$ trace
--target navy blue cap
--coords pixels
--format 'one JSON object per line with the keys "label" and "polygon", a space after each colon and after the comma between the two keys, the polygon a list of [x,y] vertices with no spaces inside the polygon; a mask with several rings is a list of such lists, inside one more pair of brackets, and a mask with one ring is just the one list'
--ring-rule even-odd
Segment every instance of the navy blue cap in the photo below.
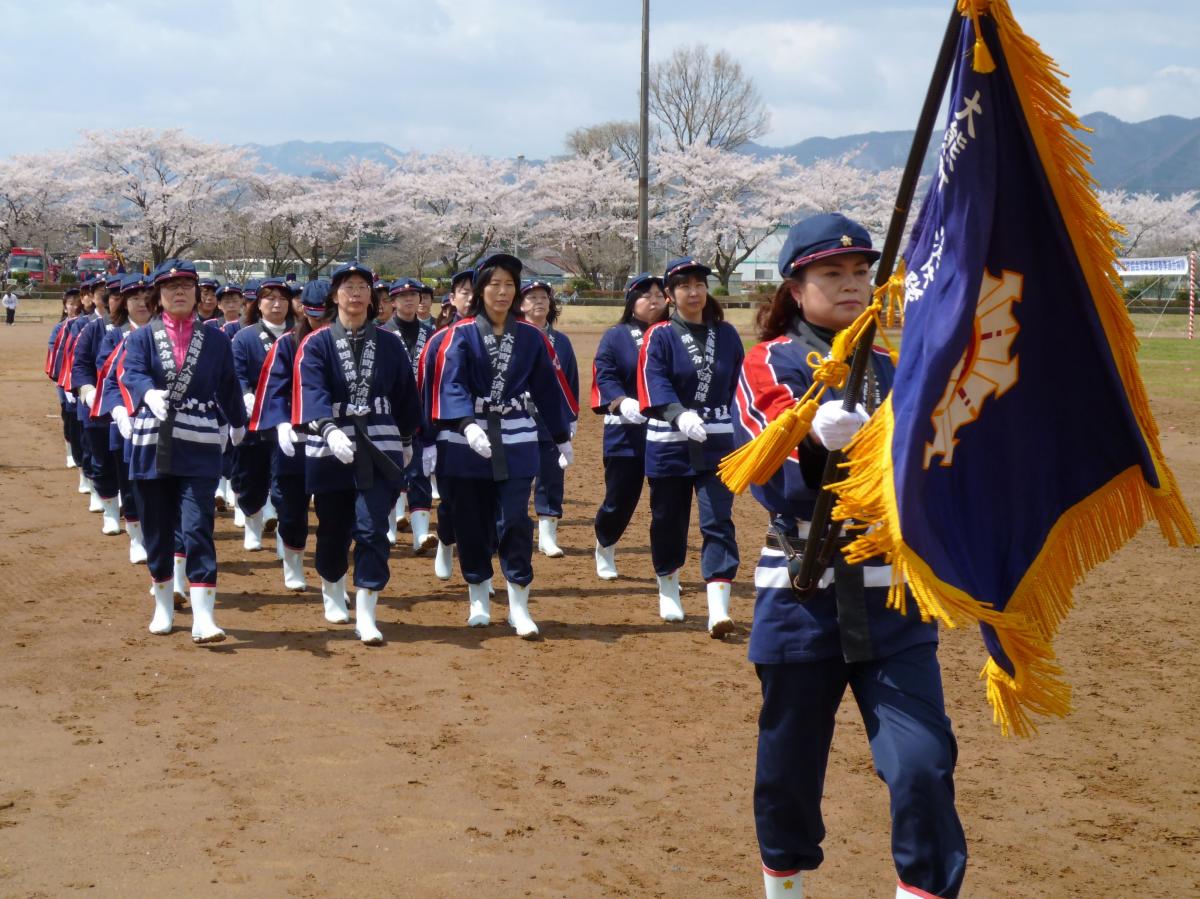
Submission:
{"label": "navy blue cap", "polygon": [[694,272],[701,273],[704,279],[711,275],[712,269],[690,256],[670,260],[667,264],[663,278],[664,283],[673,276],[687,272]]}
{"label": "navy blue cap", "polygon": [[465,279],[471,281],[473,284],[475,270],[472,267],[458,272],[453,275],[451,281],[451,291],[453,291],[457,286],[459,282]]}
{"label": "navy blue cap", "polygon": [[319,314],[325,310],[332,290],[331,282],[327,280],[322,280],[309,281],[302,286],[301,301],[306,313]]}
{"label": "navy blue cap", "polygon": [[452,296],[449,292],[442,297],[441,302],[442,306],[450,305],[452,301]]}
{"label": "navy blue cap", "polygon": [[65,300],[68,297],[75,295],[79,295],[81,291],[79,286],[70,286],[65,289],[63,296]]}
{"label": "navy blue cap", "polygon": [[373,290],[377,291],[389,289],[389,282],[377,278],[372,285]]}
{"label": "navy blue cap", "polygon": [[850,253],[861,253],[872,263],[879,259],[881,253],[873,249],[870,235],[864,227],[839,213],[822,213],[803,220],[790,228],[778,258],[779,273],[785,278],[795,275],[803,266],[820,259]]}
{"label": "navy blue cap", "polygon": [[410,278],[405,278],[393,281],[389,287],[389,295],[393,296],[403,292],[421,292],[423,285],[417,280]]}
{"label": "navy blue cap", "polygon": [[422,294],[428,294],[431,298],[434,294],[433,288],[418,279],[413,279],[417,287],[418,292]]}
{"label": "navy blue cap", "polygon": [[541,279],[532,279],[522,282],[520,289],[520,293],[523,298],[531,290],[540,288],[546,290],[552,299],[554,295],[553,288],[548,281]]}
{"label": "navy blue cap", "polygon": [[294,275],[285,276],[285,283],[292,297],[295,298],[299,297],[302,293],[303,287],[302,283],[297,280]]}
{"label": "navy blue cap", "polygon": [[375,279],[374,273],[366,266],[359,262],[351,261],[338,266],[333,272],[331,276],[331,281],[332,289],[336,289],[341,280],[350,275],[357,275],[365,279],[370,286],[374,287]]}
{"label": "navy blue cap", "polygon": [[91,292],[98,286],[103,286],[103,276],[98,273],[90,273],[83,276],[79,283],[79,290]]}
{"label": "navy blue cap", "polygon": [[249,279],[244,283],[243,292],[245,299],[250,300],[254,299],[256,296],[258,287],[261,283],[262,279],[252,278],[254,279]]}
{"label": "navy blue cap", "polygon": [[269,276],[259,282],[256,286],[256,295],[266,288],[273,288],[281,290],[286,294],[290,294],[289,288],[283,276]]}
{"label": "navy blue cap", "polygon": [[664,285],[663,279],[648,272],[643,272],[633,276],[626,288],[625,293],[625,299],[628,302],[634,299],[636,295],[640,295],[649,289],[649,287],[656,284],[662,291]]}
{"label": "navy blue cap", "polygon": [[234,282],[230,282],[218,288],[216,292],[219,299],[228,294],[234,293],[240,296],[244,294],[241,286]]}
{"label": "navy blue cap", "polygon": [[107,275],[104,280],[106,288],[111,291],[115,290],[119,290],[123,279],[123,276],[119,274]]}
{"label": "navy blue cap", "polygon": [[220,288],[220,282],[214,278],[201,278],[198,283],[201,288],[206,288],[204,287],[212,288],[214,291]]}
{"label": "navy blue cap", "polygon": [[132,292],[147,289],[151,286],[150,277],[139,273],[135,273],[122,276],[120,291],[121,293]]}
{"label": "navy blue cap", "polygon": [[151,274],[153,284],[157,285],[171,280],[186,279],[197,281],[198,277],[194,264],[186,260],[173,258],[165,260],[157,266]]}
{"label": "navy blue cap", "polygon": [[486,258],[475,267],[472,282],[473,286],[478,286],[479,276],[484,268],[493,267],[499,267],[510,273],[519,286],[523,265],[518,258],[510,254],[496,253]]}

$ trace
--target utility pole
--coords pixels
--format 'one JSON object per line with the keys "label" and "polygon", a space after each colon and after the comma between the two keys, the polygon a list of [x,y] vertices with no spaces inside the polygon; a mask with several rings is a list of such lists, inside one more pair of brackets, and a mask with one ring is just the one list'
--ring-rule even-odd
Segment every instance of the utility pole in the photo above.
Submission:
{"label": "utility pole", "polygon": [[648,223],[648,130],[649,126],[648,105],[649,73],[649,0],[642,0],[642,46],[641,69],[639,147],[638,212],[638,272],[649,271]]}

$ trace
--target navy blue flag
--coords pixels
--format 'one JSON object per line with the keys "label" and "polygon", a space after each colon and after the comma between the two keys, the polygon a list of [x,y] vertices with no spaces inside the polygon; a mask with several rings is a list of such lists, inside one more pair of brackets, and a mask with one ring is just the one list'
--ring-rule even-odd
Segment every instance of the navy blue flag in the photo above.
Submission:
{"label": "navy blue flag", "polygon": [[1071,130],[1083,128],[1069,110],[1055,64],[1020,30],[1004,0],[961,0],[964,17],[938,165],[895,281],[903,284],[905,329],[895,383],[890,399],[849,448],[849,477],[835,488],[840,500],[835,515],[863,531],[847,553],[853,561],[885,553],[896,572],[891,599],[898,608],[906,602],[905,580],[923,615],[946,622],[978,620],[989,656],[983,671],[994,714],[1003,731],[1025,735],[1034,729],[1032,714],[1066,714],[1070,694],[1054,659],[1052,642],[1080,579],[1154,518],[1170,543],[1197,543],[1197,533],[1162,454],[1135,358],[1136,343],[1114,274],[1115,226],[1100,207],[1085,167],[1089,154]]}

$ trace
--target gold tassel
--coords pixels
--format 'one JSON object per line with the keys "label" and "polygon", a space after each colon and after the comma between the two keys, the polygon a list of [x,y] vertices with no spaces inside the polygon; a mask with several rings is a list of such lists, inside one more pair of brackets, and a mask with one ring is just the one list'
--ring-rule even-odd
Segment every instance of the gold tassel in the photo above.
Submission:
{"label": "gold tassel", "polygon": [[979,21],[980,6],[987,7],[990,0],[959,0],[959,11],[964,11],[971,17],[976,38],[973,49],[973,58],[972,67],[975,72],[983,74],[989,74],[995,71],[996,65],[983,37]]}
{"label": "gold tassel", "polygon": [[775,419],[754,439],[723,458],[718,469],[719,477],[734,494],[742,494],[751,484],[760,485],[766,483],[785,462],[789,455],[808,434],[818,406],[816,400],[807,400],[786,410]]}

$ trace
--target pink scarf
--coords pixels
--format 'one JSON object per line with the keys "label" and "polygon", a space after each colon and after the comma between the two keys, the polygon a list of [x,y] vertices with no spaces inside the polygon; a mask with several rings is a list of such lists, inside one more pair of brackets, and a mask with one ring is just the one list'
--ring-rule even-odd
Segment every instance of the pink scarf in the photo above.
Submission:
{"label": "pink scarf", "polygon": [[182,367],[186,354],[187,349],[192,337],[194,325],[194,317],[190,316],[182,321],[178,321],[170,315],[164,314],[162,318],[167,333],[170,338],[177,369]]}

